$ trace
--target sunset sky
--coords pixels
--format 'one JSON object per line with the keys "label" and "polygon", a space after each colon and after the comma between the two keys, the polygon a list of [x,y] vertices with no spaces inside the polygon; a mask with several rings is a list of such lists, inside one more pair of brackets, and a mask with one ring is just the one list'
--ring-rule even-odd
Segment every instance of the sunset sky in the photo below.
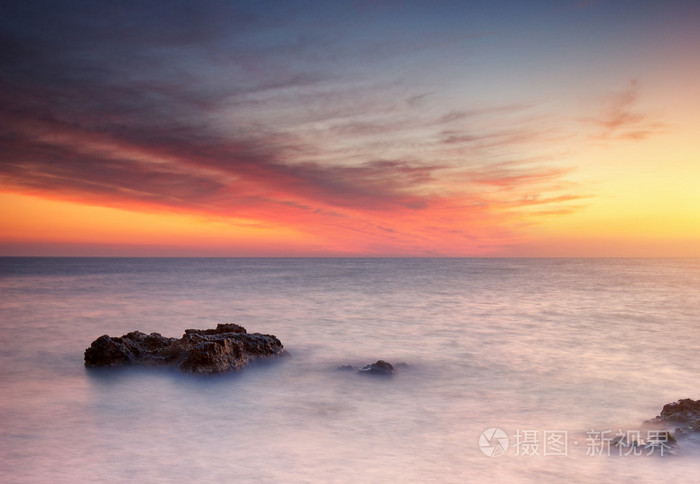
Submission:
{"label": "sunset sky", "polygon": [[173,256],[700,256],[700,2],[667,0],[437,1],[64,1],[8,1],[0,7],[0,255]]}

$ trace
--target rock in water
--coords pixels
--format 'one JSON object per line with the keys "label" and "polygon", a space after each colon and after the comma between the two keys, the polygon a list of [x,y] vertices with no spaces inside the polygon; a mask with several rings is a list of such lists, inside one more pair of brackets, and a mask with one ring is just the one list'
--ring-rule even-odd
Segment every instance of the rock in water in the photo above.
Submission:
{"label": "rock in water", "polygon": [[358,374],[367,375],[374,375],[387,376],[392,375],[394,371],[394,367],[389,363],[383,360],[379,360],[372,364],[367,365],[358,371]]}
{"label": "rock in water", "polygon": [[689,399],[683,399],[673,403],[666,404],[663,408],[659,417],[663,418],[669,421],[673,421],[691,424],[699,420],[700,420],[700,400],[694,400],[687,398]]}
{"label": "rock in water", "polygon": [[664,423],[668,422],[673,423],[677,423],[691,425],[700,420],[700,400],[693,400],[688,398],[664,405],[660,415],[649,421],[649,423]]}
{"label": "rock in water", "polygon": [[86,349],[84,358],[86,367],[95,367],[127,365],[173,365],[186,372],[203,373],[215,373],[240,369],[253,360],[260,358],[269,358],[283,356],[286,352],[281,342],[275,336],[256,333],[248,334],[244,327],[234,324],[219,324],[216,329],[199,330],[195,329],[187,329],[181,339],[163,337],[158,333],[144,334],[136,330],[120,337],[101,336]]}
{"label": "rock in water", "polygon": [[676,427],[675,434],[679,436],[686,436],[700,431],[700,400],[693,400],[688,398],[664,405],[660,415],[652,419],[645,422],[645,423],[657,425],[662,424]]}

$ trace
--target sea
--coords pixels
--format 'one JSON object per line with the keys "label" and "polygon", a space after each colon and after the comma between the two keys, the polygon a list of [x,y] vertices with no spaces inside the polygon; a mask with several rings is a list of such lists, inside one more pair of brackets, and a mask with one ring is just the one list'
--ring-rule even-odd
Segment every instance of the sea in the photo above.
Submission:
{"label": "sea", "polygon": [[[168,483],[172,482],[291,483],[697,482],[700,471],[700,443],[689,439],[652,456],[642,447],[608,445],[617,434],[651,439],[643,422],[658,415],[664,404],[684,398],[700,399],[700,259],[503,259],[331,258],[309,259],[259,258],[0,258],[0,483]],[[93,340],[104,334],[119,336],[134,330],[179,338],[187,328],[211,328],[233,321],[249,331],[277,335],[289,353],[284,358],[254,364],[238,372],[215,375],[184,374],[169,368],[85,368],[82,356]],[[381,359],[396,365],[395,375],[384,379],[358,374],[355,370]]]}

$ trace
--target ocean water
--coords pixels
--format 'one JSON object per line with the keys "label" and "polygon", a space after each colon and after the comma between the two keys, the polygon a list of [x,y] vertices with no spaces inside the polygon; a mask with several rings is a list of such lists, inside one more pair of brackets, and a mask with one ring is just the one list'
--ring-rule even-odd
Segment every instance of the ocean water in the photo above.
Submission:
{"label": "ocean water", "polygon": [[[700,448],[691,442],[682,443],[676,455],[608,455],[595,436],[640,430],[642,421],[656,416],[664,404],[682,398],[700,398],[700,260],[580,259],[100,259],[4,258],[0,260],[0,482],[258,482],[262,483],[527,482],[695,482],[700,474]],[[82,352],[101,334],[118,336],[135,329],[179,337],[186,328],[207,328],[233,321],[252,331],[277,335],[291,355],[232,374],[213,376],[184,375],[169,369],[85,369]],[[408,365],[391,378],[370,378],[335,369],[341,365],[361,366],[379,359]],[[479,438],[487,429],[500,429],[509,446],[501,456]]]}

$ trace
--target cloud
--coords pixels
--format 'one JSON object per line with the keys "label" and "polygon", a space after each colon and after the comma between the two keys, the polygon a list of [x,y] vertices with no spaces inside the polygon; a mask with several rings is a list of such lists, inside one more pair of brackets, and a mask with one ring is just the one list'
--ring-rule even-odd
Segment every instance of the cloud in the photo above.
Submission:
{"label": "cloud", "polygon": [[[402,34],[396,44],[373,50],[374,39],[346,45],[335,30],[350,31],[358,25],[345,22],[341,6],[332,6],[327,22],[310,35],[299,29],[324,10],[305,10],[292,1],[287,8],[268,13],[259,6],[229,2],[209,2],[195,9],[190,3],[66,3],[13,4],[1,21],[4,49],[0,54],[0,123],[7,127],[0,136],[0,189],[137,209],[192,212],[219,217],[245,217],[262,222],[296,224],[313,233],[328,233],[342,251],[344,236],[362,234],[364,247],[385,247],[387,237],[405,250],[437,250],[447,244],[472,246],[477,239],[506,244],[515,212],[537,205],[554,213],[576,199],[564,182],[569,170],[549,167],[539,158],[524,155],[548,127],[532,122],[528,103],[444,107],[419,89],[403,86],[391,73],[375,78],[361,73],[347,58],[376,63],[393,54],[408,55],[417,40]],[[622,102],[610,130],[631,122],[624,116],[633,104]],[[527,193],[541,194],[536,202],[522,197]]]}
{"label": "cloud", "polygon": [[639,83],[635,80],[631,80],[625,89],[607,96],[603,103],[602,112],[595,117],[584,118],[583,121],[594,126],[596,130],[592,137],[599,140],[613,140],[618,139],[641,140],[657,134],[662,133],[666,130],[666,125],[640,109]]}
{"label": "cloud", "polygon": [[217,138],[206,130],[179,128],[176,136],[170,136],[175,127],[166,130],[152,129],[146,134],[134,133],[120,125],[113,133],[96,133],[58,122],[41,122],[27,114],[22,123],[18,117],[5,115],[6,121],[15,128],[5,135],[0,171],[4,186],[100,199],[131,199],[182,208],[206,207],[210,210],[226,211],[256,199],[303,200],[306,204],[360,207],[373,210],[386,210],[395,205],[414,208],[424,206],[425,202],[411,193],[411,188],[431,180],[438,167],[393,160],[371,160],[352,166],[324,165],[313,162],[286,163],[287,152],[292,150],[289,139],[268,133],[231,139]]}
{"label": "cloud", "polygon": [[572,171],[570,168],[550,167],[539,165],[532,166],[533,164],[527,160],[521,160],[496,163],[477,169],[470,171],[468,175],[470,180],[475,183],[500,187],[517,188],[538,186],[544,183],[554,183],[560,180],[568,173]]}

